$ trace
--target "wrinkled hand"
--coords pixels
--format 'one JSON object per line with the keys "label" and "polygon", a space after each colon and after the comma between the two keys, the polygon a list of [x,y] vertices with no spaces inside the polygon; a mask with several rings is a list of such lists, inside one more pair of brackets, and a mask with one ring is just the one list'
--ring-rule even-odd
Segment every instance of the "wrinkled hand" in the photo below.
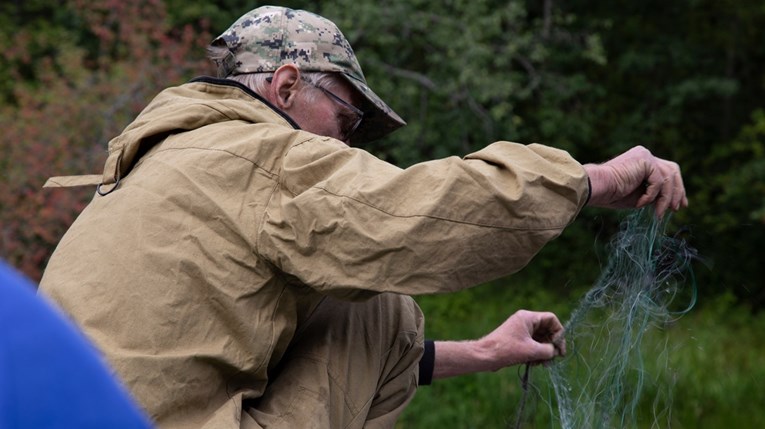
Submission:
{"label": "wrinkled hand", "polygon": [[655,212],[660,218],[669,208],[675,211],[683,207],[687,207],[688,203],[683,182],[678,164],[656,157],[647,149],[641,146],[637,146],[609,161],[602,164],[588,164],[584,166],[591,182],[591,195],[588,205],[610,208],[640,208],[650,204],[655,204]]}
{"label": "wrinkled hand", "polygon": [[551,360],[556,356],[565,356],[566,350],[563,326],[553,313],[519,310],[511,316],[501,325],[485,337],[478,341],[492,353],[494,364],[494,370],[522,363],[540,363]]}

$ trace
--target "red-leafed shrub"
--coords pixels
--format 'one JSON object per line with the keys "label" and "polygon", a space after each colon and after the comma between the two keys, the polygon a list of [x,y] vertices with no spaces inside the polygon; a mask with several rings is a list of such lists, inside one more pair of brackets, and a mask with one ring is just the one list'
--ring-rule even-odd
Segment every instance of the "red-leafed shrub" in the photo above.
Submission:
{"label": "red-leafed shrub", "polygon": [[[39,280],[47,260],[59,239],[94,193],[93,188],[43,190],[42,185],[49,176],[101,173],[108,141],[120,131],[162,87],[180,83],[196,75],[209,73],[211,69],[204,55],[204,47],[211,39],[205,23],[176,29],[170,28],[163,2],[156,0],[125,1],[115,0],[70,0],[54,12],[58,20],[19,27],[19,31],[2,35],[9,48],[0,50],[4,77],[13,81],[13,87],[4,87],[6,102],[0,105],[0,190],[0,256],[35,280]],[[19,15],[32,12],[19,9]]]}

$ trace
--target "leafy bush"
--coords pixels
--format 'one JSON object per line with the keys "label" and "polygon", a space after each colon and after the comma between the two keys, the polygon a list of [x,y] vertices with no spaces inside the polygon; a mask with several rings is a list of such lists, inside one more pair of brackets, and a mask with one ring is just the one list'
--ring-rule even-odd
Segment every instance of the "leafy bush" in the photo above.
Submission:
{"label": "leafy bush", "polygon": [[[0,146],[4,149],[0,162],[0,209],[0,255],[35,280],[39,280],[46,262],[57,242],[93,193],[95,189],[41,191],[47,177],[58,175],[100,173],[105,159],[107,142],[125,126],[161,88],[169,84],[177,84],[209,68],[202,48],[209,40],[209,34],[189,25],[176,29],[167,27],[163,2],[155,0],[125,2],[113,0],[71,0],[62,6],[57,2],[19,2],[3,5],[4,10],[21,22],[29,16],[29,26],[8,25],[2,35],[12,48],[0,52],[4,59],[0,73],[17,83],[2,94],[9,102],[0,105]],[[32,18],[41,11],[58,18],[48,22]]]}

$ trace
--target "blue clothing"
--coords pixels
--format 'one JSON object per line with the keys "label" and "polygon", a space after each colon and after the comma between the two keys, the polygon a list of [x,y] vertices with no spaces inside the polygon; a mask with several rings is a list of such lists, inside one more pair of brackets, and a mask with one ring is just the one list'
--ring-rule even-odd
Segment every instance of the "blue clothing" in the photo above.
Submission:
{"label": "blue clothing", "polygon": [[137,407],[127,392],[114,378],[93,347],[73,325],[42,297],[36,296],[35,285],[0,260],[0,429],[57,428],[151,428],[149,421]]}

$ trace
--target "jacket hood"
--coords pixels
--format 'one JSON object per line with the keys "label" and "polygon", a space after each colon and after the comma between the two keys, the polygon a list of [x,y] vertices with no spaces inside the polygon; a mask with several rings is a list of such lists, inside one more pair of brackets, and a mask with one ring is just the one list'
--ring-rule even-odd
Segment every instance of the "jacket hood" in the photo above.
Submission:
{"label": "jacket hood", "polygon": [[283,123],[285,127],[299,128],[296,123],[257,94],[237,82],[229,80],[204,77],[195,79],[189,83],[176,87],[169,88],[158,94],[138,116],[121,134],[110,141],[108,147],[108,157],[105,164],[102,181],[97,190],[99,194],[106,195],[118,186],[120,180],[128,174],[141,155],[170,135],[198,129],[208,125],[229,121],[233,121]]}

